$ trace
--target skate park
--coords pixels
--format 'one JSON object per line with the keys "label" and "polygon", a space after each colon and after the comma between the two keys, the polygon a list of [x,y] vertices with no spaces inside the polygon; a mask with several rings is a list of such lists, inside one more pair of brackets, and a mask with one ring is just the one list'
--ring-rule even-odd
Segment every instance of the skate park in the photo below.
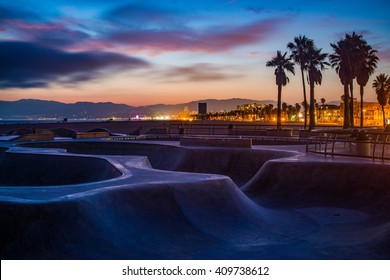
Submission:
{"label": "skate park", "polygon": [[271,146],[253,145],[248,148],[182,145],[177,141],[121,141],[94,138],[49,141],[3,142],[0,159],[0,191],[1,249],[2,259],[388,259],[390,254],[389,243],[390,237],[389,190],[386,178],[390,167],[386,161],[375,161],[364,158],[328,157],[306,153],[303,146]]}

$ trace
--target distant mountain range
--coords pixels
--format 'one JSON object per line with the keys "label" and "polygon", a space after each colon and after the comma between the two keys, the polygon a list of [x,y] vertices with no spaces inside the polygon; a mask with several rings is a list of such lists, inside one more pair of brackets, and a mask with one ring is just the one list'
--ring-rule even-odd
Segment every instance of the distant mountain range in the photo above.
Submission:
{"label": "distant mountain range", "polygon": [[102,103],[84,102],[79,102],[70,104],[53,101],[29,99],[23,99],[16,101],[0,101],[0,118],[65,118],[109,118],[113,116],[127,118],[137,115],[146,115],[150,116],[161,115],[168,115],[180,113],[187,107],[190,112],[198,112],[198,103],[207,103],[207,108],[208,112],[230,111],[236,109],[237,105],[258,103],[259,104],[276,104],[276,102],[271,100],[263,100],[263,101],[247,99],[234,98],[223,100],[211,99],[194,101],[186,103],[176,104],[172,105],[168,104],[160,104],[136,107],[123,104],[116,104],[109,102]]}

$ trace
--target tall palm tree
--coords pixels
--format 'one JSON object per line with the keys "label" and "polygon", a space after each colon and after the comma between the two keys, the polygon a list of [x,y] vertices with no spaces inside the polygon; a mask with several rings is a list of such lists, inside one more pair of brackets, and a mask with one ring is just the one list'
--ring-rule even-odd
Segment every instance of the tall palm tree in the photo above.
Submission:
{"label": "tall palm tree", "polygon": [[328,56],[328,53],[321,53],[322,49],[318,49],[314,48],[310,48],[308,55],[308,79],[310,87],[310,110],[309,108],[310,115],[310,119],[309,130],[314,129],[315,125],[315,102],[316,104],[314,90],[316,84],[321,85],[322,81],[322,71],[326,69],[326,66],[331,65],[326,61],[325,61]]}
{"label": "tall palm tree", "polygon": [[314,43],[313,40],[309,39],[305,36],[304,36],[299,35],[299,36],[294,38],[294,42],[289,42],[287,45],[288,49],[290,49],[291,53],[291,57],[294,61],[294,62],[300,66],[301,74],[303,89],[303,95],[304,99],[303,104],[305,105],[304,108],[304,127],[306,130],[307,124],[307,99],[305,82],[304,73],[307,69],[307,55],[309,48],[313,47]]}
{"label": "tall palm tree", "polygon": [[361,48],[360,56],[359,58],[357,72],[356,80],[360,88],[360,126],[363,127],[364,114],[363,109],[363,102],[364,88],[368,81],[370,76],[373,74],[379,60],[376,54],[378,52],[369,45],[365,43]]}
{"label": "tall palm tree", "polygon": [[344,128],[348,128],[351,127],[350,108],[350,96],[349,87],[351,83],[354,78],[353,61],[353,48],[350,41],[346,39],[342,39],[337,42],[333,44],[330,44],[333,49],[333,53],[329,55],[329,60],[333,69],[334,67],[344,88]]}
{"label": "tall palm tree", "polygon": [[358,35],[354,32],[350,35],[351,34],[346,34],[345,36],[345,40],[347,40],[350,46],[350,54],[352,63],[351,66],[352,75],[353,77],[351,82],[350,83],[350,113],[351,125],[353,128],[354,124],[354,102],[353,81],[357,75],[357,70],[359,66],[359,60],[361,56],[362,48],[366,43],[367,42],[363,39],[362,35]]}
{"label": "tall palm tree", "polygon": [[275,71],[274,72],[276,80],[276,83],[278,87],[278,91],[277,112],[277,129],[280,130],[281,128],[281,102],[282,86],[286,86],[289,81],[289,79],[287,76],[285,71],[292,72],[290,73],[295,74],[294,69],[294,65],[291,61],[291,57],[286,57],[287,53],[286,51],[282,56],[281,51],[277,51],[277,53],[275,57],[274,57],[270,60],[266,62],[266,66],[269,67],[275,67]]}
{"label": "tall palm tree", "polygon": [[390,78],[386,75],[382,73],[383,74],[379,74],[373,82],[372,86],[375,90],[377,95],[377,99],[382,108],[383,122],[383,126],[385,127],[386,126],[385,113],[384,107],[388,102],[389,98],[390,84]]}

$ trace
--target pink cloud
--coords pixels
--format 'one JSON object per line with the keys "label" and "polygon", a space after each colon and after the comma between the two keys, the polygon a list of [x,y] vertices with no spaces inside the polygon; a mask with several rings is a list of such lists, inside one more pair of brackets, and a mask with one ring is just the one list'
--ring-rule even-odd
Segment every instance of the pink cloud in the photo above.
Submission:
{"label": "pink cloud", "polygon": [[2,23],[5,24],[9,26],[18,30],[35,31],[46,31],[57,30],[61,30],[65,28],[62,24],[44,23],[29,23],[19,20],[8,20]]}
{"label": "pink cloud", "polygon": [[76,30],[72,29],[68,26],[66,22],[59,21],[58,23],[44,22],[36,23],[38,22],[29,22],[21,20],[5,20],[1,22],[6,29],[6,32],[12,35],[20,41],[36,42],[43,43],[48,46],[55,47],[64,48],[73,44],[82,42],[89,38],[89,35],[83,32]]}
{"label": "pink cloud", "polygon": [[269,19],[256,22],[248,25],[230,28],[226,27],[220,27],[217,29],[209,29],[203,32],[198,32],[188,29],[172,30],[161,30],[157,29],[151,30],[131,30],[113,34],[109,36],[108,40],[125,45],[129,48],[139,51],[148,51],[153,53],[174,52],[184,51],[191,52],[207,52],[214,53],[227,51],[240,46],[251,44],[266,40],[270,34],[273,34],[285,20],[283,19]]}

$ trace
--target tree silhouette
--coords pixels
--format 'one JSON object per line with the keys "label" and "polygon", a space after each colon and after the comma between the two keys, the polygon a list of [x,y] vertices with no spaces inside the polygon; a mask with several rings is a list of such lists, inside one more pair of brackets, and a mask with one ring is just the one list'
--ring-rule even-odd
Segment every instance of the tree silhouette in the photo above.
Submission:
{"label": "tree silhouette", "polygon": [[307,56],[309,49],[314,46],[313,40],[309,39],[305,36],[298,35],[300,36],[294,38],[294,41],[287,44],[288,49],[292,52],[291,57],[294,61],[294,62],[300,66],[301,76],[302,80],[304,103],[304,127],[306,130],[307,124],[307,111],[308,109],[307,104],[307,99],[305,82],[304,73],[307,69]]}
{"label": "tree silhouette", "polygon": [[385,113],[384,107],[388,102],[389,98],[390,84],[390,78],[386,75],[382,73],[383,74],[379,74],[373,82],[372,86],[375,90],[377,95],[377,99],[382,108],[383,122],[383,126],[385,127],[386,126]]}
{"label": "tree silhouette", "polygon": [[294,65],[291,61],[291,57],[286,57],[287,53],[286,51],[282,56],[281,51],[277,51],[277,53],[275,57],[274,57],[270,60],[266,62],[266,66],[269,67],[275,67],[275,71],[274,71],[277,87],[278,85],[278,90],[277,113],[277,129],[280,130],[281,128],[281,102],[282,86],[286,86],[289,81],[289,79],[287,76],[285,71],[292,72],[290,73],[295,74],[294,69]]}
{"label": "tree silhouette", "polygon": [[322,81],[322,71],[327,68],[324,66],[331,65],[325,60],[329,54],[325,53],[321,53],[322,49],[317,49],[313,47],[309,49],[308,58],[308,77],[310,88],[310,110],[309,108],[310,115],[310,119],[309,130],[314,129],[315,125],[315,96],[314,89],[316,84],[321,85]]}
{"label": "tree silhouette", "polygon": [[345,38],[340,40],[336,43],[330,44],[333,49],[333,53],[329,55],[329,60],[333,69],[334,67],[344,88],[344,128],[348,128],[351,127],[351,113],[350,89],[350,85],[354,78],[355,73],[354,62],[355,55],[353,42],[349,39],[351,36],[347,34]]}

